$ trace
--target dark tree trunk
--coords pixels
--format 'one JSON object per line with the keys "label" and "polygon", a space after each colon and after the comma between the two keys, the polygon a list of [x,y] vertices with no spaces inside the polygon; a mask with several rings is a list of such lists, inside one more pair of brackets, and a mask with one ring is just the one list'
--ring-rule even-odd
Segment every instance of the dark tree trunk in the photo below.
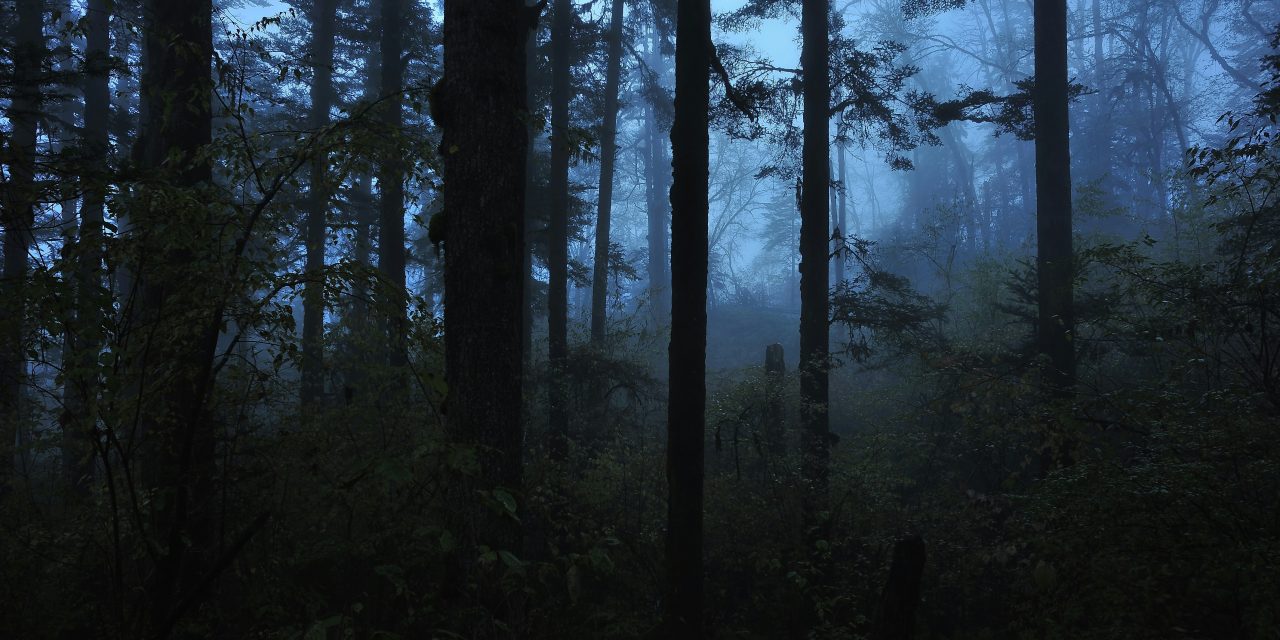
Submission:
{"label": "dark tree trunk", "polygon": [[99,381],[95,366],[103,344],[102,315],[109,302],[101,294],[103,282],[103,230],[107,178],[102,170],[108,162],[110,99],[110,54],[109,9],[107,0],[90,0],[86,8],[83,143],[86,166],[99,168],[82,176],[83,190],[75,263],[75,329],[68,332],[64,430],[64,466],[69,486],[74,494],[84,495],[92,484],[97,400]]}
{"label": "dark tree trunk", "polygon": [[548,296],[548,330],[549,370],[548,389],[550,449],[553,455],[562,455],[567,444],[568,428],[566,367],[568,351],[567,342],[568,295],[567,286],[568,262],[569,154],[569,107],[572,4],[569,0],[555,0],[551,35],[552,55],[550,210],[548,262],[549,275]]}
{"label": "dark tree trunk", "polygon": [[14,84],[13,97],[6,115],[12,126],[10,176],[6,189],[3,215],[0,219],[4,232],[4,259],[3,278],[0,282],[0,300],[4,300],[0,318],[0,425],[0,495],[7,491],[12,481],[15,467],[15,445],[23,418],[22,388],[25,377],[24,316],[28,259],[34,221],[37,124],[41,97],[40,74],[45,54],[42,24],[43,2],[39,0],[16,0],[17,28],[14,51]]}
{"label": "dark tree trunk", "polygon": [[403,23],[405,19],[405,0],[383,0],[381,8],[382,31],[381,44],[381,88],[385,101],[381,111],[382,121],[390,140],[394,141],[379,164],[378,181],[380,194],[379,205],[379,272],[389,296],[386,300],[388,343],[388,363],[394,370],[407,366],[407,322],[406,259],[404,217],[404,184],[405,164],[402,158],[400,141],[402,124],[403,46]]}
{"label": "dark tree trunk", "polygon": [[804,73],[803,183],[801,197],[800,265],[801,280],[800,359],[799,365],[801,422],[804,444],[802,450],[802,476],[806,486],[804,509],[806,530],[813,531],[820,523],[827,499],[829,444],[828,409],[828,276],[827,245],[829,165],[828,115],[830,98],[828,59],[828,0],[804,0],[802,12],[802,66]]}
{"label": "dark tree trunk", "polygon": [[1075,377],[1072,261],[1073,257],[1068,102],[1066,0],[1036,0],[1034,9],[1035,85],[1034,100],[1038,256],[1037,261],[1039,297],[1037,334],[1040,352],[1048,356],[1050,363],[1050,384],[1058,390],[1068,390],[1074,383]]}
{"label": "dark tree trunk", "polygon": [[620,82],[623,28],[623,0],[613,0],[611,11],[611,27],[609,37],[608,65],[606,73],[605,106],[601,132],[601,151],[598,214],[596,228],[591,310],[591,336],[594,344],[602,344],[605,338],[606,312],[610,242],[610,229],[616,147],[618,96]]}
{"label": "dark tree trunk", "polygon": [[[525,186],[524,194],[525,220],[524,252],[522,272],[523,276],[524,306],[522,314],[522,356],[525,363],[530,362],[532,351],[532,336],[535,312],[534,303],[537,283],[533,273],[533,238],[535,215],[533,208],[536,185],[534,169],[537,155],[536,144],[540,130],[531,117],[526,129]],[[539,28],[536,23],[529,28],[525,50],[526,100],[531,112],[536,101],[534,78],[537,70],[537,49]],[[533,4],[531,0],[526,0],[526,4]]]}
{"label": "dark tree trunk", "polygon": [[669,489],[668,526],[666,542],[668,578],[665,617],[668,638],[702,638],[703,616],[703,495],[706,386],[705,381],[707,316],[708,250],[709,125],[710,9],[708,0],[679,0],[677,12],[675,121],[671,132],[673,178],[670,195],[672,210],[672,321],[669,351],[669,387],[667,473]]}
{"label": "dark tree trunk", "polygon": [[[500,486],[518,496],[522,486],[521,359],[525,170],[527,133],[525,46],[532,19],[522,0],[446,0],[444,27],[444,75],[437,102],[444,148],[458,150],[444,156],[446,366],[449,391],[447,404],[449,429],[455,438],[475,445],[485,490]],[[472,529],[459,532],[470,542],[483,533],[495,549],[519,550],[520,530],[511,518],[498,517],[471,492],[457,493],[471,510]]]}
{"label": "dark tree trunk", "polygon": [[[310,167],[310,180],[306,218],[306,269],[304,299],[301,376],[301,402],[305,411],[323,395],[324,270],[325,262],[326,221],[330,200],[328,180],[328,153],[324,151],[325,143],[321,141]],[[335,0],[315,0],[313,7],[311,60],[314,74],[311,89],[311,109],[308,123],[315,136],[321,136],[329,121],[329,113],[333,99],[332,79],[336,14]]]}
{"label": "dark tree trunk", "polygon": [[[195,606],[208,584],[215,549],[214,502],[215,447],[214,426],[204,407],[212,381],[212,361],[223,310],[201,293],[220,295],[202,277],[221,254],[208,230],[214,223],[205,208],[174,211],[172,188],[200,203],[198,192],[211,181],[211,165],[201,152],[211,143],[212,0],[149,0],[145,5],[144,69],[141,86],[142,121],[134,155],[140,171],[158,178],[139,185],[132,220],[142,259],[132,268],[138,284],[140,308],[129,331],[130,373],[151,399],[141,409],[147,456],[142,462],[147,483],[153,489],[153,534],[161,543],[161,551],[146,585],[148,635],[168,638],[184,612]],[[165,361],[173,363],[171,376],[152,383],[150,367]],[[193,236],[175,244],[174,233],[189,233]]]}
{"label": "dark tree trunk", "polygon": [[916,612],[919,604],[922,578],[926,557],[925,541],[918,537],[907,537],[896,542],[890,571],[876,616],[872,636],[873,640],[912,640],[914,636]]}

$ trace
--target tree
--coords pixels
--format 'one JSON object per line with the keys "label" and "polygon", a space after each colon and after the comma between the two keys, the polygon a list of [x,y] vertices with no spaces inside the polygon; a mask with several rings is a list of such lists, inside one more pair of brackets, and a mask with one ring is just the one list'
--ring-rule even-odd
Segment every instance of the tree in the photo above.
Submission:
{"label": "tree", "polygon": [[600,137],[601,148],[599,194],[592,289],[591,320],[591,340],[598,345],[603,343],[605,336],[606,310],[610,246],[610,225],[616,153],[617,119],[619,108],[618,94],[620,82],[623,28],[623,0],[612,0],[611,18],[605,88],[605,104]]}
{"label": "tree", "polygon": [[829,0],[803,0],[802,14],[803,124],[800,253],[801,290],[800,355],[799,368],[802,438],[802,474],[806,487],[804,510],[806,528],[811,531],[818,526],[826,507],[829,456],[828,393],[829,340],[828,253],[829,128],[830,98],[829,75]]}
{"label": "tree", "polygon": [[[518,494],[522,486],[521,458],[523,434],[519,408],[521,404],[524,211],[527,131],[525,44],[537,14],[520,0],[446,0],[444,7],[444,75],[434,98],[433,114],[443,133],[444,158],[446,369],[448,385],[447,420],[454,438],[475,445],[485,484]],[[460,532],[472,540],[481,530],[495,538],[499,549],[518,549],[519,530],[510,519],[494,518],[486,505],[478,504],[473,493],[459,493],[489,527]]]}
{"label": "tree", "polygon": [[64,400],[66,415],[63,421],[65,456],[64,466],[71,488],[78,493],[87,492],[92,475],[96,419],[94,402],[98,394],[97,356],[102,348],[102,314],[107,305],[102,294],[103,230],[107,185],[103,170],[108,160],[109,140],[108,123],[110,112],[110,10],[107,0],[91,0],[86,7],[86,34],[84,72],[84,111],[83,144],[87,170],[81,179],[84,185],[80,213],[80,224],[75,259],[75,328],[68,332],[66,375]]}
{"label": "tree", "polygon": [[26,282],[28,275],[28,254],[31,244],[37,198],[35,189],[37,128],[41,97],[40,71],[45,56],[42,19],[44,6],[42,0],[18,0],[14,60],[13,97],[6,115],[13,127],[9,166],[10,177],[4,193],[5,198],[3,215],[0,219],[4,232],[4,257],[3,278],[0,282],[0,299],[5,300],[3,314],[0,318],[0,424],[0,496],[9,488],[14,468],[14,445],[23,420],[22,391],[26,368],[24,341]]}
{"label": "tree", "polygon": [[[167,638],[185,611],[194,606],[211,576],[215,550],[214,501],[215,446],[214,427],[204,407],[212,382],[212,363],[224,307],[206,300],[212,285],[195,270],[219,252],[210,230],[210,207],[198,193],[212,181],[212,166],[205,152],[211,141],[212,0],[150,0],[144,5],[145,33],[141,131],[133,152],[136,164],[147,179],[140,185],[130,214],[138,261],[131,267],[137,281],[127,360],[132,378],[143,391],[139,432],[147,441],[144,476],[153,492],[153,534],[160,549],[147,582],[147,634]],[[172,375],[153,381],[147,369],[153,358],[171,363]]]}
{"label": "tree", "polygon": [[[323,392],[323,351],[326,220],[330,199],[328,184],[328,153],[316,151],[311,164],[306,216],[306,279],[304,299],[301,376],[301,400],[304,409],[319,400]],[[311,60],[313,67],[309,124],[314,136],[322,136],[328,123],[333,97],[332,83],[336,13],[336,0],[315,0],[311,15],[312,31]]]}
{"label": "tree", "polygon": [[[404,218],[404,184],[405,164],[401,156],[399,144],[393,144],[380,161],[378,174],[380,227],[378,269],[389,296],[387,301],[388,363],[394,368],[407,366],[407,299],[405,270],[406,264]],[[381,109],[382,122],[390,139],[398,142],[403,124],[402,101],[404,60],[402,39],[405,15],[404,6],[406,0],[382,0],[381,7],[381,88],[386,102]]]}
{"label": "tree", "polygon": [[548,391],[550,444],[553,455],[563,453],[568,433],[566,370],[567,362],[568,272],[569,166],[570,156],[569,121],[571,34],[573,17],[571,0],[555,0],[553,7],[551,42],[552,54],[550,212],[548,262],[549,275],[548,294],[548,330],[549,368]]}
{"label": "tree", "polygon": [[1035,83],[1033,98],[1036,162],[1038,310],[1037,335],[1039,350],[1050,359],[1050,383],[1058,390],[1068,390],[1075,382],[1073,298],[1073,257],[1068,103],[1066,0],[1037,0],[1034,13]]}
{"label": "tree", "polygon": [[671,133],[673,178],[670,199],[672,207],[672,320],[669,353],[669,388],[667,466],[669,498],[666,546],[668,577],[665,617],[668,638],[702,638],[703,614],[703,500],[706,391],[706,356],[709,201],[709,70],[711,65],[710,6],[708,0],[680,0],[677,7],[675,117]]}

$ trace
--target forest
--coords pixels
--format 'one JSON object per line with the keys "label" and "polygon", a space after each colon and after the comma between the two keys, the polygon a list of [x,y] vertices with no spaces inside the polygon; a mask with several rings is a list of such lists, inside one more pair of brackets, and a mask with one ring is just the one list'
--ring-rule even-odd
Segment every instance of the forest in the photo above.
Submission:
{"label": "forest", "polygon": [[1280,2],[1250,0],[0,0],[0,640],[335,640],[572,638],[889,640],[1280,639]]}

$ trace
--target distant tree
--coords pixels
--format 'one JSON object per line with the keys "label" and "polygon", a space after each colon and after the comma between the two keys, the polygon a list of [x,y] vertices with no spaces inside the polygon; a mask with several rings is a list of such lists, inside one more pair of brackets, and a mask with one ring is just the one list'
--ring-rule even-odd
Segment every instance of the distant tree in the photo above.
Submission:
{"label": "distant tree", "polygon": [[651,17],[654,23],[650,26],[645,65],[649,68],[644,90],[647,100],[644,126],[644,146],[647,228],[648,280],[648,294],[652,319],[656,328],[667,323],[671,304],[668,227],[671,213],[667,196],[672,177],[668,138],[662,133],[670,124],[672,106],[669,94],[662,83],[670,68],[663,48],[665,20],[670,0],[663,2],[651,1]]}
{"label": "distant tree", "polygon": [[406,0],[381,0],[381,90],[385,103],[380,107],[381,121],[393,143],[380,160],[378,173],[380,226],[378,269],[389,297],[386,301],[388,345],[388,364],[397,369],[407,365],[407,322],[406,259],[404,217],[404,194],[405,166],[399,142],[403,134],[403,91],[404,59],[403,33]]}
{"label": "distant tree", "polygon": [[676,27],[676,110],[671,134],[673,177],[670,199],[672,207],[672,319],[669,355],[669,388],[667,466],[669,493],[668,526],[666,542],[668,578],[665,613],[666,637],[684,639],[703,637],[703,502],[706,393],[707,285],[708,278],[709,70],[711,65],[710,8],[708,0],[679,0]]}

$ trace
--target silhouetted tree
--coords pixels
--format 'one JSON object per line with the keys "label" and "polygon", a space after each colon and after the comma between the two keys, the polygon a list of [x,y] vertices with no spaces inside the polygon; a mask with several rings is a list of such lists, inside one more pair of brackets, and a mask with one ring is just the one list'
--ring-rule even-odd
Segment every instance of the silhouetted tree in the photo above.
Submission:
{"label": "silhouetted tree", "polygon": [[706,388],[706,334],[707,328],[709,131],[710,8],[708,0],[680,0],[677,8],[675,117],[671,133],[673,178],[670,199],[672,207],[672,322],[669,352],[669,387],[667,471],[669,489],[668,528],[666,542],[668,578],[665,618],[668,638],[702,638],[703,614],[703,501]]}
{"label": "silhouetted tree", "polygon": [[596,229],[591,312],[591,340],[599,345],[605,337],[606,310],[610,247],[610,229],[617,133],[618,95],[621,73],[622,40],[623,36],[623,0],[612,0],[608,53],[605,87],[605,103],[600,136],[600,171],[598,211]]}
{"label": "silhouetted tree", "polygon": [[[521,357],[525,175],[527,132],[525,45],[536,15],[519,0],[446,0],[444,27],[444,75],[438,89],[433,113],[442,129],[444,154],[446,369],[449,388],[447,418],[450,431],[458,440],[475,444],[485,489],[500,487],[517,495],[522,486]],[[460,532],[473,541],[477,535],[490,536],[500,549],[519,549],[519,530],[509,518],[496,517],[473,493],[459,492],[475,516],[474,529]]]}
{"label": "silhouetted tree", "polygon": [[802,51],[804,118],[802,165],[800,253],[801,292],[800,345],[799,377],[802,438],[802,475],[806,485],[805,526],[810,530],[818,526],[826,507],[829,451],[828,396],[829,339],[828,254],[829,128],[830,99],[828,45],[829,0],[804,0],[802,7]]}
{"label": "silhouetted tree", "polygon": [[[319,400],[323,392],[324,270],[325,262],[326,222],[330,199],[328,172],[329,155],[321,144],[310,165],[310,182],[305,215],[306,279],[304,294],[301,376],[301,399],[304,409]],[[332,84],[336,14],[336,0],[315,0],[312,9],[312,38],[310,55],[313,73],[310,91],[311,104],[308,124],[315,136],[322,136],[328,123],[333,96]]]}
{"label": "silhouetted tree", "polygon": [[1052,384],[1059,389],[1067,389],[1075,383],[1073,297],[1073,270],[1071,188],[1069,143],[1066,5],[1065,0],[1038,0],[1035,4],[1035,84],[1033,96],[1036,160],[1038,310],[1037,337],[1040,351],[1050,358]]}
{"label": "silhouetted tree", "polygon": [[403,30],[406,17],[404,7],[406,0],[381,0],[381,89],[385,102],[380,111],[383,125],[392,143],[379,163],[378,180],[380,194],[379,205],[379,272],[389,296],[386,301],[388,342],[388,362],[394,369],[407,365],[407,322],[406,259],[404,218],[404,194],[405,162],[400,151],[403,121],[402,104],[404,63]]}

